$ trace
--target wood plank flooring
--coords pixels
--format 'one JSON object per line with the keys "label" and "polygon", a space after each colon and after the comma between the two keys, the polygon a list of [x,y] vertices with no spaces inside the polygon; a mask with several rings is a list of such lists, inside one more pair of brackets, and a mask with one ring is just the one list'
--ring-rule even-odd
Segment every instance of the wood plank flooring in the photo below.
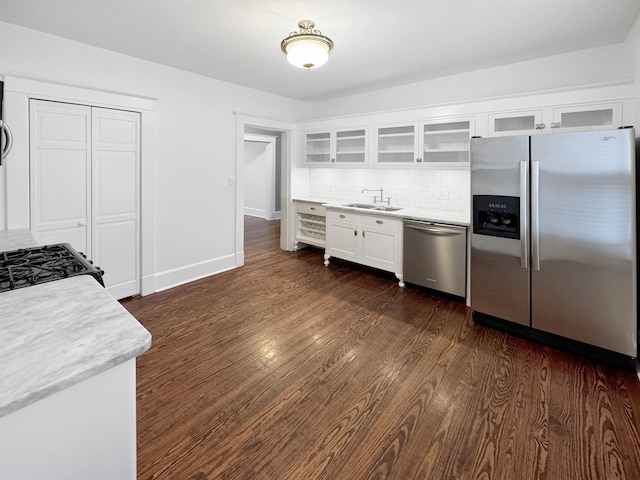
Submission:
{"label": "wood plank flooring", "polygon": [[246,217],[246,266],[150,296],[122,302],[153,335],[152,348],[138,359],[138,479],[204,480],[233,479],[305,480],[414,479],[546,479],[551,480],[640,479],[640,383],[634,373],[622,371],[474,324],[468,309],[461,303],[412,287],[399,289],[393,275],[334,260],[328,268],[322,264],[322,250],[309,248],[293,253],[278,249],[279,223]]}

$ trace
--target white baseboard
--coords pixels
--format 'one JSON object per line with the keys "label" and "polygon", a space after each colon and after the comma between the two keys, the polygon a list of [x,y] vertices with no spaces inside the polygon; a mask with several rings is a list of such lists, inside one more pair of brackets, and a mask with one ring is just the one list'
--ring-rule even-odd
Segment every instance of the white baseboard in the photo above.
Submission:
{"label": "white baseboard", "polygon": [[229,270],[236,268],[236,254],[233,254],[199,263],[155,274],[155,283],[156,291],[161,291]]}
{"label": "white baseboard", "polygon": [[244,214],[250,216],[256,217],[263,218],[263,219],[267,217],[267,213],[266,210],[262,209],[257,209],[248,207],[244,207]]}

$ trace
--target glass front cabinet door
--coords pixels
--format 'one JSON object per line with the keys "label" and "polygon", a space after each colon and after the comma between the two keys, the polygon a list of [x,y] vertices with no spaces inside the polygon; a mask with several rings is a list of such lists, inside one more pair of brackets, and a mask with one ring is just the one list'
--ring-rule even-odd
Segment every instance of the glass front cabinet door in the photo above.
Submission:
{"label": "glass front cabinet door", "polygon": [[474,118],[460,118],[462,119],[443,120],[428,122],[423,122],[420,124],[421,138],[421,155],[423,163],[434,165],[451,164],[460,165],[469,163],[470,138],[474,127]]}
{"label": "glass front cabinet door", "polygon": [[375,128],[375,148],[376,146],[375,159],[376,163],[380,165],[392,165],[413,164],[423,162],[419,154],[420,151],[418,143],[418,123],[410,123],[408,124],[377,126]]}
{"label": "glass front cabinet door", "polygon": [[602,104],[580,105],[565,107],[557,107],[553,109],[553,120],[550,126],[553,132],[564,131],[581,131],[590,130],[613,129],[622,126],[622,112],[623,106],[621,102],[615,103]]}
{"label": "glass front cabinet door", "polygon": [[545,125],[542,120],[543,113],[541,109],[538,110],[532,110],[513,112],[505,112],[489,114],[488,136],[518,135],[523,134],[528,135],[542,133],[545,128]]}
{"label": "glass front cabinet door", "polygon": [[306,153],[305,160],[308,165],[361,165],[367,163],[367,129],[362,127],[352,129],[319,131],[307,132],[305,139]]}
{"label": "glass front cabinet door", "polygon": [[471,117],[433,120],[399,125],[379,126],[375,128],[375,135],[376,147],[375,160],[378,165],[441,165],[454,165],[469,164],[469,140],[475,128],[475,119]]}

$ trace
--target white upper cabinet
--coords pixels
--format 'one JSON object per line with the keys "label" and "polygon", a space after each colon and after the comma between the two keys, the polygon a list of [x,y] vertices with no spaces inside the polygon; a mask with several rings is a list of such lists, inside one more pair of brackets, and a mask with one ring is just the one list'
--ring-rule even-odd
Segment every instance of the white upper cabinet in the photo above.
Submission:
{"label": "white upper cabinet", "polygon": [[549,133],[557,132],[613,129],[622,126],[623,102],[618,102],[598,104],[588,104],[543,108],[532,110],[492,113],[488,114],[488,135],[493,136],[526,134]]}
{"label": "white upper cabinet", "polygon": [[332,158],[331,145],[331,134],[328,132],[310,132],[306,134],[306,163],[311,164],[329,164]]}
{"label": "white upper cabinet", "polygon": [[582,105],[566,107],[557,107],[553,109],[553,120],[550,126],[553,131],[578,131],[591,130],[612,129],[617,128],[622,126],[622,116],[623,104],[617,103]]}
{"label": "white upper cabinet", "polygon": [[394,125],[375,126],[375,160],[378,165],[463,165],[469,163],[469,140],[475,125],[475,117],[444,119]]}
{"label": "white upper cabinet", "polygon": [[474,117],[463,119],[459,119],[444,121],[423,122],[420,124],[422,135],[421,142],[422,162],[426,164],[469,164],[470,135],[474,128]]}
{"label": "white upper cabinet", "polygon": [[335,129],[323,131],[314,131],[306,133],[306,155],[305,157],[307,165],[362,165],[367,163],[367,129],[364,127],[358,127],[351,129]]}
{"label": "white upper cabinet", "polygon": [[546,125],[542,121],[543,112],[541,108],[537,110],[530,110],[514,112],[500,113],[495,113],[489,114],[489,136],[515,135],[522,134],[529,134],[542,133]]}
{"label": "white upper cabinet", "polygon": [[417,122],[405,124],[380,126],[375,126],[375,162],[382,165],[413,164],[423,161],[419,154],[419,137],[417,133],[419,126]]}

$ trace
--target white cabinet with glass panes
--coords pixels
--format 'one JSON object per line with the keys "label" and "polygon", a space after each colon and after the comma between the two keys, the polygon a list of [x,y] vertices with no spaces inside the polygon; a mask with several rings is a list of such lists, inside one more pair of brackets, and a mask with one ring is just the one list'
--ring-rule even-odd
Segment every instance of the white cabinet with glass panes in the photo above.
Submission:
{"label": "white cabinet with glass panes", "polygon": [[569,106],[543,108],[532,110],[492,113],[488,115],[488,136],[546,133],[609,129],[614,129],[622,126],[622,117],[623,105],[621,101],[611,103],[573,105]]}
{"label": "white cabinet with glass panes", "polygon": [[496,136],[526,134],[527,135],[539,133],[544,133],[545,125],[542,121],[543,112],[542,109],[524,111],[493,113],[488,115],[489,123],[489,136]]}
{"label": "white cabinet with glass panes", "polygon": [[396,125],[376,126],[374,130],[375,134],[375,153],[374,158],[376,163],[382,165],[414,164],[423,161],[419,155],[419,137],[417,134],[419,125],[417,123],[412,123]]}
{"label": "white cabinet with glass panes", "polygon": [[426,165],[452,165],[469,164],[469,140],[475,126],[473,116],[464,118],[444,119],[411,123],[400,125],[379,126],[375,128],[376,151],[374,157],[378,165],[397,165],[401,164]]}
{"label": "white cabinet with glass panes", "polygon": [[420,123],[422,163],[436,165],[449,164],[469,164],[469,156],[470,138],[474,125],[474,118],[470,118],[449,120],[441,120],[430,122],[424,122]]}
{"label": "white cabinet with glass panes", "polygon": [[617,103],[598,104],[582,105],[577,105],[565,107],[557,107],[553,108],[553,119],[550,125],[552,131],[579,131],[609,129],[614,129],[622,126],[622,111],[623,107],[622,102]]}
{"label": "white cabinet with glass panes", "polygon": [[367,129],[364,127],[356,127],[352,129],[328,130],[329,131],[306,132],[306,163],[309,165],[362,165],[367,163]]}
{"label": "white cabinet with glass panes", "polygon": [[329,164],[331,160],[331,136],[330,132],[310,132],[306,134],[306,163],[313,164]]}

